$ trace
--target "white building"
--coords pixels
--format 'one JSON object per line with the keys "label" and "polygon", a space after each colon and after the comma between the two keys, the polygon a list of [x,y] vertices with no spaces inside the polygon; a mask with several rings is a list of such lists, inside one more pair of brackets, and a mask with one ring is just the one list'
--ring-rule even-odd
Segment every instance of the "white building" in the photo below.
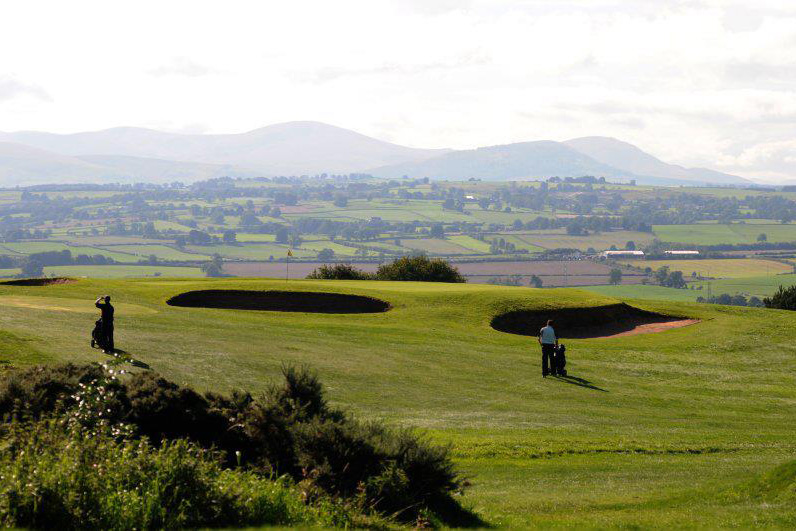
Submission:
{"label": "white building", "polygon": [[689,255],[693,256],[701,254],[696,250],[668,250],[663,252],[666,254],[671,255],[678,255],[680,256],[685,255]]}
{"label": "white building", "polygon": [[619,250],[615,251],[604,251],[601,256],[608,257],[635,257],[640,258],[645,256],[644,252],[639,250]]}

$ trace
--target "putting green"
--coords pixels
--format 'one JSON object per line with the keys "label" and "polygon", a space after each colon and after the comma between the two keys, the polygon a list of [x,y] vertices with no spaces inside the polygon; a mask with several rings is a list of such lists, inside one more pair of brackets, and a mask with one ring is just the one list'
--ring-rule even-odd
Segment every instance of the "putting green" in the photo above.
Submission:
{"label": "putting green", "polygon": [[[0,297],[0,306],[32,309],[35,310],[43,310],[57,312],[71,312],[99,314],[99,310],[94,305],[95,300],[84,300],[56,297],[24,296],[10,296],[4,295]],[[157,310],[135,304],[124,303],[114,304],[116,311],[127,315],[142,315],[158,313]]]}

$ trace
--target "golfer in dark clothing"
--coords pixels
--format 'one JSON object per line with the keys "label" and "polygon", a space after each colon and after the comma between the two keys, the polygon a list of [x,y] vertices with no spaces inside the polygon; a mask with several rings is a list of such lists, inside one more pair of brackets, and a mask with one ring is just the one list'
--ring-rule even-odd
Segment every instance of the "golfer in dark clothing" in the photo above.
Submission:
{"label": "golfer in dark clothing", "polygon": [[553,321],[548,319],[546,326],[541,329],[538,340],[542,348],[542,368],[543,378],[550,374],[556,376],[556,371],[555,350],[558,345],[558,340],[552,325]]}
{"label": "golfer in dark clothing", "polygon": [[102,328],[102,333],[105,342],[103,346],[106,353],[111,353],[115,352],[113,335],[114,331],[114,307],[110,304],[111,296],[106,296],[104,297],[100,297],[95,301],[95,306],[101,310]]}

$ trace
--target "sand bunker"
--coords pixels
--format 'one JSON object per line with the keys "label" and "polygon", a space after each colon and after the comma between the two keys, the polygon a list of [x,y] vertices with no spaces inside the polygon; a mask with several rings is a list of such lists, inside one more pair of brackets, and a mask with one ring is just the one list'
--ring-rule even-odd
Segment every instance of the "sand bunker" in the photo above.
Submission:
{"label": "sand bunker", "polygon": [[682,327],[699,322],[698,320],[663,315],[635,308],[625,304],[615,304],[601,307],[561,309],[551,310],[516,311],[494,317],[490,325],[495,329],[503,332],[536,337],[548,319],[553,319],[556,332],[560,338],[580,339],[595,338],[607,338],[646,333],[661,332],[669,329]]}
{"label": "sand bunker", "polygon": [[0,285],[13,286],[42,286],[63,284],[75,282],[75,279],[63,277],[55,277],[53,278],[40,278],[22,279],[0,282]]}
{"label": "sand bunker", "polygon": [[371,313],[385,312],[390,309],[389,303],[371,297],[331,293],[311,292],[235,290],[201,290],[180,294],[168,300],[167,304],[174,306],[245,310],[342,314]]}

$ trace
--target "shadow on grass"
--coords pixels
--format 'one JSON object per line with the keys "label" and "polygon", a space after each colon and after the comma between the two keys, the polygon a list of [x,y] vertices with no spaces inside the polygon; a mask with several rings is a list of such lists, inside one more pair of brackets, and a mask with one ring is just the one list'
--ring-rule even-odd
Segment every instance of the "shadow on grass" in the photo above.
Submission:
{"label": "shadow on grass", "polygon": [[135,367],[144,369],[148,370],[151,368],[149,364],[134,358],[126,351],[119,349],[114,349],[114,351],[108,355],[111,355],[117,357],[129,363]]}
{"label": "shadow on grass", "polygon": [[574,376],[568,375],[566,376],[552,376],[556,379],[565,383],[571,384],[590,389],[602,392],[609,392],[608,390],[604,389],[592,384],[591,382],[585,379],[576,377]]}
{"label": "shadow on grass", "polygon": [[434,513],[446,527],[459,528],[482,529],[487,529],[494,528],[494,526],[485,521],[475,512],[461,505],[457,500],[450,496],[445,497],[437,500],[431,504]]}

